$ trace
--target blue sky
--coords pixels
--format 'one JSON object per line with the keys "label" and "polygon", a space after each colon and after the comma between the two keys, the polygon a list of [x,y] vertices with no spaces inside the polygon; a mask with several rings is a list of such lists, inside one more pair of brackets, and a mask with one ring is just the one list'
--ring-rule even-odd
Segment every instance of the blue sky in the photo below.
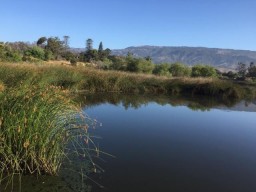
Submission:
{"label": "blue sky", "polygon": [[61,38],[65,35],[70,35],[70,46],[75,47],[85,47],[85,39],[92,38],[94,41],[94,47],[97,48],[100,41],[102,41],[105,48],[116,49],[131,46],[149,45],[168,46],[197,46],[208,47],[256,50],[256,0],[125,0],[32,0],[1,0],[0,9],[0,41],[35,41],[42,36],[58,36]]}

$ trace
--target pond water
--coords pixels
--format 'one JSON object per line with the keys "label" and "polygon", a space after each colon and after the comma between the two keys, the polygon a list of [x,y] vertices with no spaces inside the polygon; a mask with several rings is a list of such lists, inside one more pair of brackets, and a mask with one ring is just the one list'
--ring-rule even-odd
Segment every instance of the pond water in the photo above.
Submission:
{"label": "pond water", "polygon": [[[36,192],[57,191],[76,192],[81,191],[104,192],[230,192],[252,192],[256,190],[256,102],[252,102],[224,100],[217,100],[213,98],[187,98],[150,95],[99,95],[82,95],[80,100],[84,101],[84,111],[92,118],[99,122],[97,128],[91,130],[91,135],[100,136],[95,142],[99,149],[116,157],[101,154],[94,162],[105,170],[99,173],[89,175],[90,179],[82,183],[79,174],[63,170],[59,177],[51,177],[45,176],[37,178],[29,176],[23,177],[21,187],[23,192]],[[15,192],[19,185],[18,180],[13,187]],[[5,190],[0,185],[0,191],[10,191],[10,187]],[[67,170],[74,169],[67,166]]]}
{"label": "pond water", "polygon": [[197,192],[214,192],[218,191],[231,192],[247,192],[256,191],[256,111],[256,105],[253,103],[241,102],[237,104],[230,104],[228,107],[222,103],[208,108],[202,99],[198,102],[175,98],[174,100],[166,98],[160,101],[148,100],[146,101],[140,98],[135,99],[118,99],[109,101],[103,100],[84,109],[91,117],[96,119],[103,124],[92,133],[103,137],[98,142],[101,150],[109,153],[115,156],[115,158],[102,155],[102,160],[98,159],[97,163],[104,169],[104,172],[92,178],[103,186],[103,188],[96,185],[93,186],[93,192]]}

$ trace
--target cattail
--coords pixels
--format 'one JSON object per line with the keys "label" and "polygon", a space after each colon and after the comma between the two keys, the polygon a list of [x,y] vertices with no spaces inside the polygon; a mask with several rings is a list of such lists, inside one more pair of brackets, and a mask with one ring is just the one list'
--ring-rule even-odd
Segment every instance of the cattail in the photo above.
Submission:
{"label": "cattail", "polygon": [[27,139],[25,143],[24,141],[23,147],[26,149],[29,145],[30,144],[28,140]]}
{"label": "cattail", "polygon": [[21,127],[19,125],[17,131],[19,134],[21,131]]}

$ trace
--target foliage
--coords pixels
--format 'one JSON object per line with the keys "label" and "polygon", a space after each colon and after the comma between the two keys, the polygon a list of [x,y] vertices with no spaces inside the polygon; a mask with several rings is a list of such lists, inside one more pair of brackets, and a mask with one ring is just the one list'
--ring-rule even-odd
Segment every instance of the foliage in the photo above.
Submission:
{"label": "foliage", "polygon": [[233,79],[237,78],[237,73],[236,73],[232,71],[228,71],[227,73],[223,73],[222,75],[227,77],[231,79]]}
{"label": "foliage", "polygon": [[126,71],[127,65],[126,61],[124,57],[114,56],[110,56],[109,59],[111,62],[107,69],[114,70],[122,71]]}
{"label": "foliage", "polygon": [[126,57],[127,67],[127,71],[141,73],[150,73],[148,74],[152,73],[152,72],[154,68],[154,66],[151,61],[146,60],[141,58],[134,58],[130,56],[128,56]]}
{"label": "foliage", "polygon": [[66,35],[64,36],[63,37],[63,42],[64,46],[66,49],[69,48],[69,41],[70,37]]}
{"label": "foliage", "polygon": [[98,50],[99,53],[103,52],[103,44],[104,43],[100,42]]}
{"label": "foliage", "polygon": [[73,66],[76,66],[77,64],[77,60],[75,58],[71,58],[70,60],[70,64]]}
{"label": "foliage", "polygon": [[93,49],[93,40],[89,38],[89,39],[86,40],[86,50],[89,51]]}
{"label": "foliage", "polygon": [[90,49],[92,50],[87,50],[84,55],[85,60],[86,62],[90,62],[99,60],[99,58],[98,51],[95,49]]}
{"label": "foliage", "polygon": [[171,64],[170,69],[169,69],[171,74],[173,75],[171,76],[180,77],[190,76],[191,72],[191,68],[188,67],[188,66],[181,63],[173,63],[175,64]]}
{"label": "foliage", "polygon": [[152,73],[156,75],[163,76],[171,77],[172,75],[169,70],[170,66],[170,64],[164,63],[165,64],[161,64],[155,65],[154,69]]}
{"label": "foliage", "polygon": [[237,67],[238,75],[239,77],[244,79],[246,75],[247,69],[246,64],[241,62],[239,62]]}
{"label": "foliage", "polygon": [[255,66],[254,62],[251,62],[249,67],[248,70],[248,76],[251,77],[255,78],[256,76],[256,64]]}
{"label": "foliage", "polygon": [[64,46],[63,41],[62,41],[57,37],[51,37],[47,39],[47,45],[45,47],[46,50],[50,51],[53,55],[54,58],[57,59],[58,59],[58,57],[63,50],[64,50]]}
{"label": "foliage", "polygon": [[45,60],[45,52],[43,48],[36,46],[34,46],[30,48],[25,51],[24,56],[25,57],[33,57],[38,59]]}
{"label": "foliage", "polygon": [[54,59],[54,57],[52,51],[51,51],[47,49],[45,49],[45,60],[48,61],[52,59]]}
{"label": "foliage", "polygon": [[[55,66],[42,66],[38,67],[29,65],[0,65],[0,81],[7,87],[17,87],[21,81],[26,82],[32,81],[43,86],[51,85],[58,86],[62,86],[63,88],[75,91],[78,90],[86,90],[90,92],[122,92],[127,93],[138,92],[178,94],[184,93],[185,94],[195,94],[221,97],[225,95],[228,97],[244,97],[245,94],[254,95],[253,87],[240,86],[239,84],[213,78],[188,78],[190,77],[174,78],[158,77],[154,75],[146,74],[135,74],[123,72],[98,70],[93,68],[81,67]],[[247,89],[252,91],[247,92]]]}
{"label": "foliage", "polygon": [[41,46],[45,45],[45,44],[47,40],[47,38],[45,37],[41,37],[37,40],[37,44],[36,42],[37,46]]}
{"label": "foliage", "polygon": [[191,77],[192,76],[193,77],[217,77],[217,73],[215,69],[216,68],[211,67],[213,66],[205,65],[196,65],[192,67]]}
{"label": "foliage", "polygon": [[61,88],[52,86],[42,87],[31,84],[20,84],[18,87],[6,89],[0,96],[0,150],[0,181],[7,176],[11,176],[15,174],[48,174],[55,175],[59,169],[66,155],[66,145],[71,142],[76,142],[78,133],[83,138],[90,140],[87,134],[88,126],[85,124],[77,123],[77,113],[81,110],[76,107],[62,90]]}
{"label": "foliage", "polygon": [[17,51],[12,49],[9,45],[1,44],[0,45],[0,61],[16,62],[22,61],[22,55]]}

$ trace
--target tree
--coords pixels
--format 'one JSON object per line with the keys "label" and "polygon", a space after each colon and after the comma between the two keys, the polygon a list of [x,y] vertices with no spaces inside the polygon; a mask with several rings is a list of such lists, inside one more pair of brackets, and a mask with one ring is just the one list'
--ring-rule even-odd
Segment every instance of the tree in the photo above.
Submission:
{"label": "tree", "polygon": [[153,74],[161,76],[171,76],[171,74],[169,70],[170,66],[170,64],[164,63],[165,64],[161,64],[155,65],[153,72]]}
{"label": "tree", "polygon": [[115,70],[119,70],[124,71],[127,69],[127,63],[125,58],[120,56],[109,56],[109,58],[112,63],[109,67],[109,69]]}
{"label": "tree", "polygon": [[251,77],[256,77],[256,64],[255,66],[254,62],[251,62],[249,67],[248,70],[248,76]]}
{"label": "tree", "polygon": [[102,53],[103,51],[103,44],[104,43],[100,42],[98,50],[99,53]]}
{"label": "tree", "polygon": [[99,59],[98,51],[94,49],[90,50],[87,50],[84,55],[84,58],[86,62],[92,62],[93,60],[96,61]]}
{"label": "tree", "polygon": [[40,37],[37,42],[37,46],[42,46],[46,43],[47,39],[46,37]]}
{"label": "tree", "polygon": [[103,44],[104,43],[100,42],[98,50],[98,54],[99,60],[103,61],[105,58],[105,56],[103,48]]}
{"label": "tree", "polygon": [[64,46],[66,49],[69,48],[69,41],[70,37],[66,35],[64,37],[63,35],[63,40]]}
{"label": "tree", "polygon": [[233,79],[237,77],[237,73],[236,73],[232,71],[228,71],[227,73],[223,73],[223,76],[225,76],[231,79]]}
{"label": "tree", "polygon": [[138,58],[134,58],[129,55],[129,56],[126,57],[127,65],[127,70],[133,72],[134,72],[151,73],[152,73],[152,72],[154,68],[154,66],[151,61],[148,61],[144,59],[139,58],[138,60]]}
{"label": "tree", "polygon": [[111,54],[111,50],[108,48],[106,49],[105,49],[103,53],[104,55],[104,57],[108,58]]}
{"label": "tree", "polygon": [[181,63],[174,63],[173,65],[172,63],[169,70],[173,77],[174,76],[179,77],[190,76],[191,72],[191,69],[187,66]]}
{"label": "tree", "polygon": [[89,39],[86,40],[86,50],[89,51],[93,49],[93,40],[89,38]]}
{"label": "tree", "polygon": [[237,67],[238,75],[239,77],[244,79],[246,75],[247,70],[246,66],[247,65],[241,62],[239,62]]}
{"label": "tree", "polygon": [[198,64],[200,65],[196,65],[192,67],[192,71],[191,76],[194,77],[216,77],[217,75],[217,73],[214,67],[207,65],[202,65]]}
{"label": "tree", "polygon": [[57,37],[51,37],[49,38],[48,38],[46,47],[45,48],[46,50],[51,51],[53,55],[55,58],[56,60],[60,55],[60,54],[64,49],[63,41],[62,41]]}
{"label": "tree", "polygon": [[146,56],[144,59],[148,61],[152,61],[152,58],[150,56]]}
{"label": "tree", "polygon": [[29,44],[24,42],[13,42],[11,43],[6,43],[6,45],[10,47],[12,50],[12,51],[16,51],[22,53],[26,51],[26,50],[30,48]]}

